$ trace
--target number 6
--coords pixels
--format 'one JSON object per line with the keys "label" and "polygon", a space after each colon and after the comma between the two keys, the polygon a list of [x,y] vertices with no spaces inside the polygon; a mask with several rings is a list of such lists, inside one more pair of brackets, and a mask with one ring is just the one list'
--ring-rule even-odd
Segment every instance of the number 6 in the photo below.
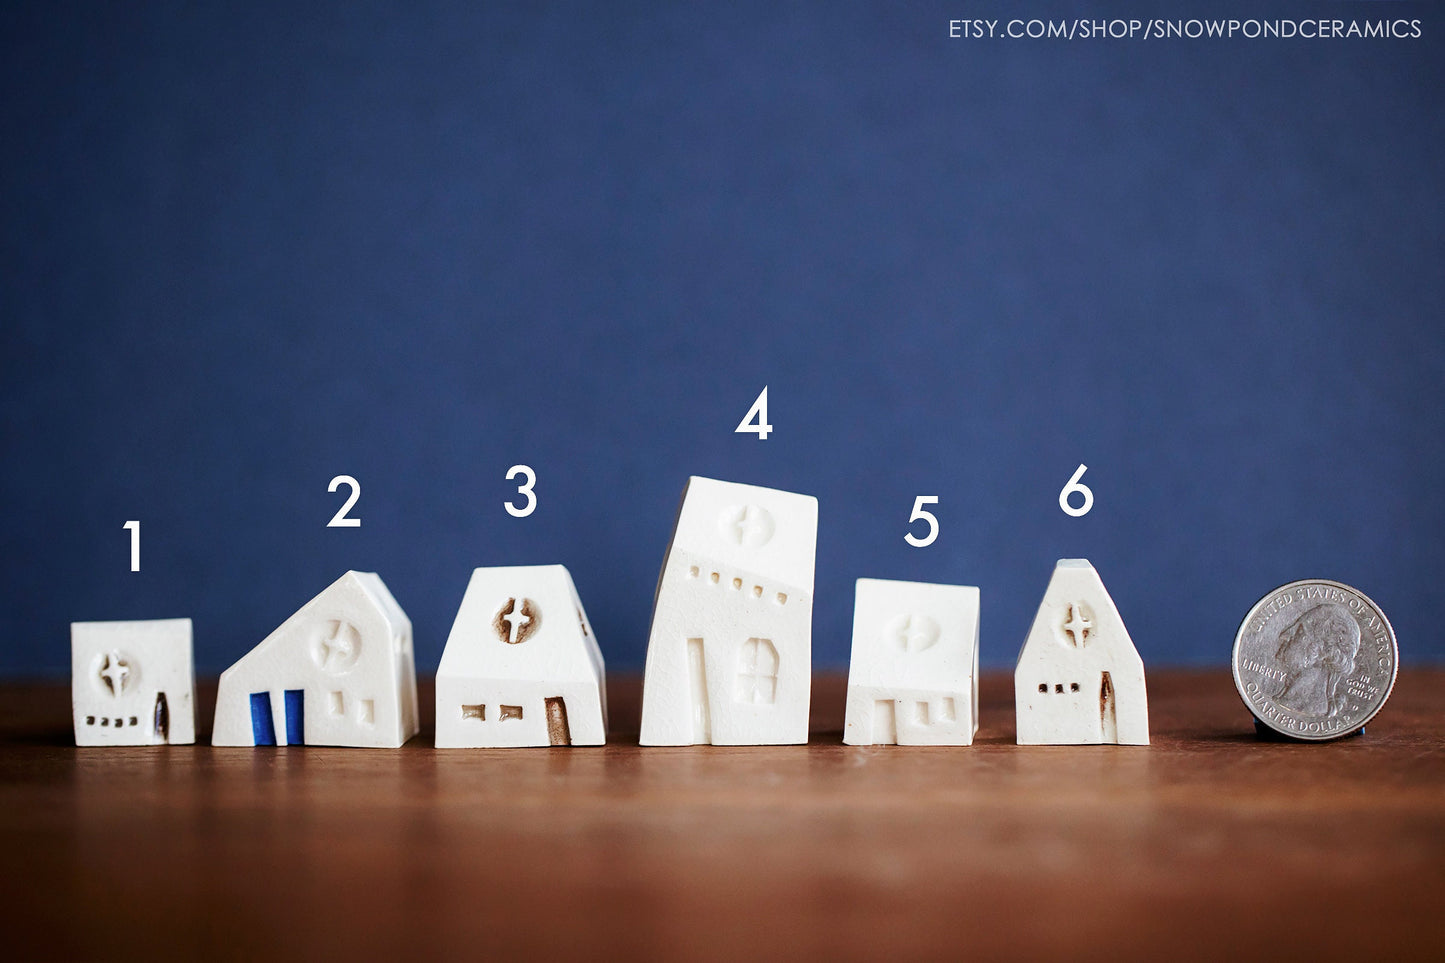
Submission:
{"label": "number 6", "polygon": [[939,533],[939,526],[938,519],[932,513],[925,510],[923,506],[939,503],[939,497],[920,495],[916,497],[912,513],[909,519],[909,525],[920,519],[926,520],[929,526],[929,533],[922,539],[916,538],[911,532],[905,533],[905,542],[914,547],[927,547],[935,541]]}
{"label": "number 6", "polygon": [[[1073,517],[1080,517],[1088,513],[1092,507],[1094,501],[1094,497],[1090,488],[1079,481],[1087,469],[1086,465],[1081,463],[1076,471],[1061,491],[1058,499],[1060,508],[1067,514]],[[1074,492],[1082,492],[1083,502],[1079,508],[1073,508],[1069,502],[1069,495]]]}

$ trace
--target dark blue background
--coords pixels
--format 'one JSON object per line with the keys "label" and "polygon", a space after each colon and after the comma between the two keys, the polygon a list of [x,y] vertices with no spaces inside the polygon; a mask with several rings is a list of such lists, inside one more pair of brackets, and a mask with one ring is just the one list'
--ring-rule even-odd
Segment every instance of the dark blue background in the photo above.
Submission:
{"label": "dark blue background", "polygon": [[[561,561],[571,568],[612,667],[641,666],[653,589],[680,489],[693,473],[814,493],[821,501],[814,647],[819,665],[846,665],[856,576],[962,582],[983,587],[982,659],[1010,666],[1058,556],[1087,556],[1099,566],[1147,663],[1225,663],[1239,619],[1260,594],[1295,577],[1335,577],[1368,592],[1393,619],[1407,662],[1445,658],[1437,601],[1445,570],[1441,418],[1445,396],[1442,30],[1438,9],[1396,4],[1251,3],[1247,16],[1423,17],[1423,40],[951,41],[949,17],[1206,14],[1216,5],[951,4],[172,5],[10,5],[0,16],[0,362],[3,366],[3,473],[0,477],[0,673],[65,672],[69,620],[193,616],[201,671],[219,671],[348,567],[380,572],[415,623],[420,671],[433,671],[472,566]],[[914,495],[939,494],[942,537],[923,551],[902,541]],[[537,469],[538,512],[520,521],[502,511],[513,463]],[[360,529],[324,528],[341,501],[325,487],[339,472],[361,478]],[[1087,518],[1065,517],[1055,499],[1079,462],[1098,500]],[[766,443],[732,431],[764,384],[776,430]],[[130,518],[143,521],[143,572],[128,573]]]}

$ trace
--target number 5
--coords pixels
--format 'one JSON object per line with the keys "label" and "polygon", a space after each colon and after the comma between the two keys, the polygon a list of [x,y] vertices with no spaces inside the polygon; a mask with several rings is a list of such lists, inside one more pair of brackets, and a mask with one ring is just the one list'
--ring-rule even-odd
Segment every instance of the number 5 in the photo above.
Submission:
{"label": "number 5", "polygon": [[518,518],[530,516],[536,508],[537,500],[533,487],[536,483],[536,476],[534,471],[526,465],[515,465],[509,469],[505,477],[510,480],[519,474],[524,474],[526,478],[525,482],[518,487],[518,494],[525,495],[527,500],[525,506],[519,508],[510,501],[504,502],[504,506],[509,514]]}
{"label": "number 5", "polygon": [[939,533],[939,526],[938,519],[932,513],[925,510],[923,506],[939,503],[939,497],[920,495],[916,497],[912,513],[909,519],[909,525],[920,519],[926,520],[929,526],[929,533],[922,539],[916,538],[911,532],[905,533],[905,542],[914,547],[927,547],[935,541]]}

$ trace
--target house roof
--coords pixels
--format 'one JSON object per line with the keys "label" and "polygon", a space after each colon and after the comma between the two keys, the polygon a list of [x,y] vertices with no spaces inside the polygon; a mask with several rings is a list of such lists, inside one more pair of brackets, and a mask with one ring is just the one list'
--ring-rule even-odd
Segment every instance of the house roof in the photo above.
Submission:
{"label": "house roof", "polygon": [[980,599],[979,588],[970,586],[860,578],[856,581],[852,647],[849,678],[850,685],[893,686],[930,689],[957,687],[970,677],[975,665]]}
{"label": "house roof", "polygon": [[[451,677],[565,682],[570,681],[600,681],[603,669],[602,657],[567,568],[559,564],[550,565],[477,568],[473,571],[445,646],[437,678]],[[530,623],[531,629],[522,641],[510,641]],[[514,614],[525,599],[529,601],[519,621]]]}
{"label": "house roof", "polygon": [[762,487],[690,476],[668,551],[682,551],[730,569],[745,571],[767,582],[785,585],[812,594],[814,583],[818,506],[816,497]]}
{"label": "house roof", "polygon": [[[1026,659],[1054,661],[1072,659],[1094,663],[1102,661],[1141,661],[1117,607],[1092,564],[1085,559],[1059,559],[1028,635],[1019,651],[1018,664]],[[1070,607],[1081,602],[1087,609],[1086,619],[1092,623],[1088,630],[1091,641],[1080,647],[1070,646],[1061,625],[1065,619],[1070,619]]]}

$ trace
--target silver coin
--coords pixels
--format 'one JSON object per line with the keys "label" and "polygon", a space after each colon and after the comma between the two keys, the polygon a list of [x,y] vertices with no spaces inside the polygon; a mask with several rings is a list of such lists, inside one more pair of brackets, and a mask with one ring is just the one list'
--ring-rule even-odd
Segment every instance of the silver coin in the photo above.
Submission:
{"label": "silver coin", "polygon": [[1346,736],[1360,729],[1381,709],[1392,691],[1398,668],[1398,647],[1392,627],[1379,607],[1364,594],[1342,583],[1310,578],[1281,586],[1263,597],[1245,617],[1237,632],[1232,659],[1233,674],[1240,696],[1257,719],[1278,732],[1298,739],[1322,741]]}

